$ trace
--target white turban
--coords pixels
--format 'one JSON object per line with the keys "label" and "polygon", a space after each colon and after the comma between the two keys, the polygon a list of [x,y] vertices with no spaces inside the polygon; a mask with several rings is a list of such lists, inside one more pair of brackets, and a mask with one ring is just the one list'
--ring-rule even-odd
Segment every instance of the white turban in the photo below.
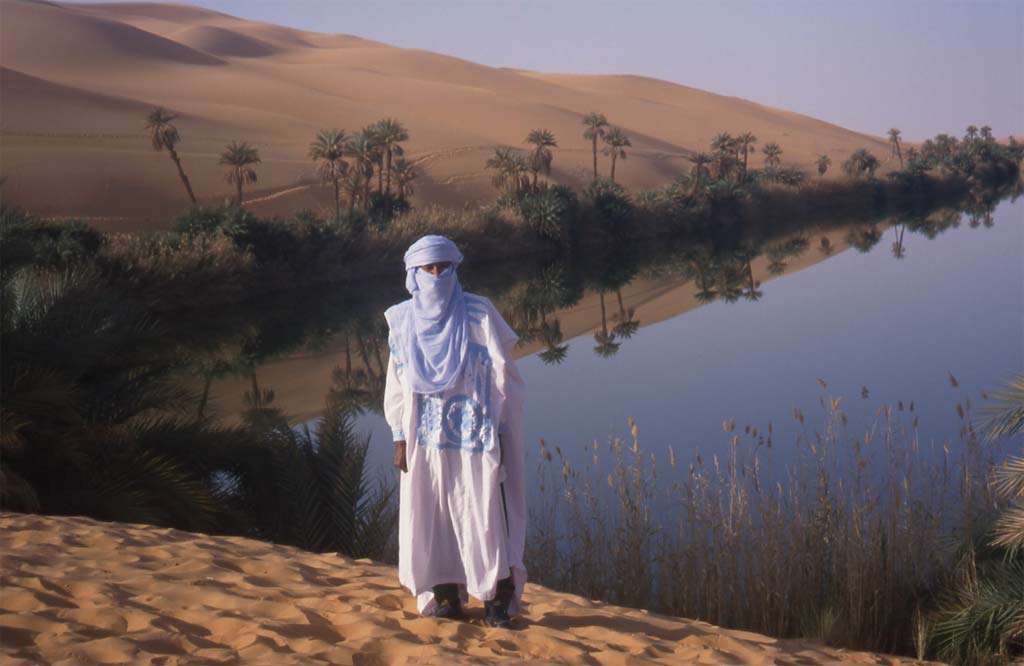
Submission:
{"label": "white turban", "polygon": [[[467,319],[464,295],[457,274],[457,267],[464,257],[453,242],[443,236],[427,235],[415,242],[405,254],[406,286],[412,296],[411,315],[392,329],[398,347],[408,366],[411,387],[415,393],[430,394],[447,390],[459,380],[466,356],[468,342]],[[438,276],[419,270],[421,266],[449,261],[451,266]]]}
{"label": "white turban", "polygon": [[436,263],[449,262],[456,266],[463,261],[463,255],[452,241],[440,235],[426,235],[410,246],[404,256],[405,267],[407,272],[406,285],[408,291],[413,294],[417,289],[415,278],[415,268]]}

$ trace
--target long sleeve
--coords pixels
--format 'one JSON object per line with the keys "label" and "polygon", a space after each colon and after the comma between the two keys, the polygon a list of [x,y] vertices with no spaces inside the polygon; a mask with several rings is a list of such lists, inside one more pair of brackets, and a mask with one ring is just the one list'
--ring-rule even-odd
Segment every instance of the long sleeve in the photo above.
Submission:
{"label": "long sleeve", "polygon": [[404,441],[406,437],[404,431],[404,416],[405,398],[404,389],[401,379],[401,364],[396,358],[396,354],[392,351],[389,357],[384,396],[384,416],[392,431],[394,441]]}

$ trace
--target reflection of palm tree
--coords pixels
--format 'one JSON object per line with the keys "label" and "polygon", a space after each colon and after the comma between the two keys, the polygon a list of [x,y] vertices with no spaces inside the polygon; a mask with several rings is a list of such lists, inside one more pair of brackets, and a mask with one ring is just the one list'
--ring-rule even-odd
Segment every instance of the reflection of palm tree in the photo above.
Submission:
{"label": "reflection of palm tree", "polygon": [[830,239],[826,236],[822,236],[819,243],[819,249],[821,253],[825,256],[830,256],[834,250],[831,243]]}
{"label": "reflection of palm tree", "polygon": [[705,264],[706,259],[695,257],[691,257],[690,262],[696,276],[694,281],[699,290],[695,293],[695,297],[700,303],[705,304],[712,302],[717,298],[718,293],[713,286],[713,282],[708,274],[709,267]]}
{"label": "reflection of palm tree", "polygon": [[629,339],[638,329],[640,325],[639,321],[635,319],[635,308],[626,309],[623,302],[621,290],[617,289],[616,291],[619,309],[618,322],[614,328],[615,335],[622,339]]}
{"label": "reflection of palm tree", "polygon": [[723,300],[730,303],[735,302],[743,295],[743,290],[741,286],[743,276],[733,263],[729,261],[718,274],[718,279],[719,294]]}
{"label": "reflection of palm tree", "polygon": [[893,227],[896,238],[892,245],[892,253],[895,258],[899,259],[903,259],[906,253],[903,243],[904,236],[906,225],[900,224]]}
{"label": "reflection of palm tree", "polygon": [[540,337],[547,348],[538,354],[543,363],[550,365],[553,364],[560,364],[566,359],[568,348],[568,344],[562,344],[563,336],[560,325],[560,321],[556,317],[552,320],[543,319],[539,331]]}
{"label": "reflection of palm tree", "polygon": [[787,264],[784,260],[787,255],[784,245],[779,242],[768,247],[766,251],[766,255],[769,261],[767,268],[768,272],[773,275],[780,275],[785,272]]}
{"label": "reflection of palm tree", "polygon": [[611,357],[620,349],[620,343],[616,342],[615,335],[608,331],[606,311],[604,296],[604,292],[599,292],[600,303],[601,307],[601,330],[594,334],[594,339],[597,345],[594,349],[595,353],[603,357]]}
{"label": "reflection of palm tree", "polygon": [[752,264],[753,254],[748,252],[745,257],[746,260],[748,283],[747,289],[743,293],[744,298],[751,301],[757,301],[764,295],[758,288],[761,283],[755,280],[752,268]]}
{"label": "reflection of palm tree", "polygon": [[354,370],[347,368],[336,367],[332,373],[332,387],[329,396],[340,404],[353,411],[360,413],[380,409],[376,394],[373,388],[373,380],[369,373],[362,369]]}

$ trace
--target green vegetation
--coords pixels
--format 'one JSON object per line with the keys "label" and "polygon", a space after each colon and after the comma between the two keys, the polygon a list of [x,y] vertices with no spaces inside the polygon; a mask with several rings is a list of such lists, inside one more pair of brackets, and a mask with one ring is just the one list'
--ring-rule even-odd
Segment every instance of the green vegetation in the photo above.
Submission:
{"label": "green vegetation", "polygon": [[[282,335],[274,321],[252,331],[248,342],[236,340],[240,332],[253,329],[252,315],[227,305],[247,299],[253,255],[240,251],[228,236],[205,233],[158,238],[104,237],[81,226],[42,224],[6,207],[0,216],[3,304],[0,334],[0,426],[0,500],[4,509],[93,516],[101,519],[151,523],[213,533],[239,534],[320,550],[386,557],[391,526],[390,488],[366,488],[365,447],[350,430],[350,408],[330,399],[315,433],[294,434],[284,416],[270,409],[267,394],[254,385],[251,409],[238,427],[221,426],[207,411],[204,398],[182,388],[182,373],[235,347],[234,368],[242,373],[260,358],[260,345]],[[186,313],[215,311],[198,326]]]}

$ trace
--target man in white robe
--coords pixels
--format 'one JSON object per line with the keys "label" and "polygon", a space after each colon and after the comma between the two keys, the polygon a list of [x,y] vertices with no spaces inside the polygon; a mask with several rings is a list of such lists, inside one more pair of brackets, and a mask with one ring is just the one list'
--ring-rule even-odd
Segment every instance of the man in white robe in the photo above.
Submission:
{"label": "man in white robe", "polygon": [[406,285],[412,297],[385,312],[390,330],[390,354],[384,404],[385,416],[394,434],[396,467],[401,468],[399,534],[399,581],[415,595],[421,614],[459,618],[468,594],[485,601],[486,620],[491,626],[508,627],[510,616],[519,612],[526,571],[523,562],[526,517],[524,473],[524,451],[521,427],[524,386],[511,353],[517,337],[488,299],[461,291],[456,270],[463,257],[452,242],[442,236],[426,236],[411,246],[405,257]]}

